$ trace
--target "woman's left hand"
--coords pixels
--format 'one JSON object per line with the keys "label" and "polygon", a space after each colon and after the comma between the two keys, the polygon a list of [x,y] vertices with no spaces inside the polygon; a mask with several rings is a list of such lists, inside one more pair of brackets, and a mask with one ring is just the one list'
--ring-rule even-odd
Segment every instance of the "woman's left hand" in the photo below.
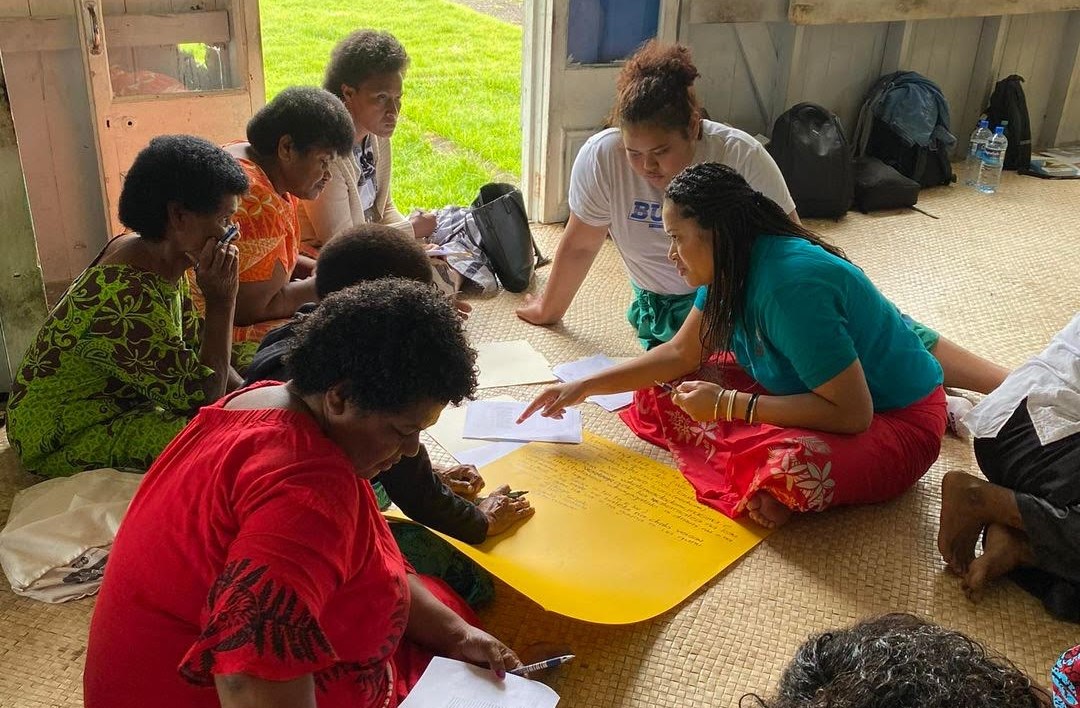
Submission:
{"label": "woman's left hand", "polygon": [[717,399],[723,389],[716,384],[703,381],[689,381],[679,384],[676,388],[676,393],[671,395],[671,400],[694,420],[700,422],[708,422],[716,419]]}
{"label": "woman's left hand", "polygon": [[484,486],[484,481],[474,465],[458,465],[434,471],[448,487],[456,494],[469,497],[475,496]]}
{"label": "woman's left hand", "polygon": [[449,652],[447,657],[483,666],[487,665],[495,674],[500,679],[504,677],[507,670],[519,667],[523,665],[515,653],[493,636],[469,624],[464,634]]}

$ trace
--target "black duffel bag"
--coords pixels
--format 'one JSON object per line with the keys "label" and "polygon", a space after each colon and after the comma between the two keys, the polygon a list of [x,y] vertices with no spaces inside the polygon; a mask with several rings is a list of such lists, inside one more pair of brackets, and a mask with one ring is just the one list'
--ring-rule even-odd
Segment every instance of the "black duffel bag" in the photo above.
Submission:
{"label": "black duffel bag", "polygon": [[854,159],[854,198],[855,206],[860,212],[867,213],[872,211],[913,207],[917,202],[921,185],[916,181],[905,176],[895,169],[878,158],[867,155]]}
{"label": "black duffel bag", "polygon": [[480,233],[481,240],[480,247],[491,263],[492,269],[503,287],[509,292],[518,293],[528,289],[535,268],[548,262],[541,254],[533,240],[521,192],[512,185],[504,183],[489,183],[481,187],[479,194],[472,204],[471,212]]}

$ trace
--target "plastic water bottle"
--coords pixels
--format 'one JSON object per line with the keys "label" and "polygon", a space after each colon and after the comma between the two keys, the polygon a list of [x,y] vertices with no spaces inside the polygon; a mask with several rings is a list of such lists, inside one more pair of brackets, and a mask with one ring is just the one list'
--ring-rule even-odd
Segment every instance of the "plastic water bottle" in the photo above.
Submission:
{"label": "plastic water bottle", "polygon": [[997,126],[993,135],[982,148],[981,161],[976,187],[981,193],[992,194],[996,191],[999,184],[1007,145],[1007,140],[1004,135],[1004,126]]}
{"label": "plastic water bottle", "polygon": [[981,119],[976,130],[972,134],[969,140],[969,147],[964,166],[964,184],[973,187],[977,181],[981,163],[980,152],[992,134],[989,128],[989,120]]}

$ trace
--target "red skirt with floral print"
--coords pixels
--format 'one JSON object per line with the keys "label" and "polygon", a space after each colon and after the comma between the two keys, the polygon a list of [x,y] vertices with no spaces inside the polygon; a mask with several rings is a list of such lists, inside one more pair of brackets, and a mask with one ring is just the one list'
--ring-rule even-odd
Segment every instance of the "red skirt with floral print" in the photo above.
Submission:
{"label": "red skirt with floral print", "polygon": [[[820,511],[835,505],[881,502],[896,497],[918,481],[938,457],[946,423],[945,393],[940,386],[925,398],[902,409],[876,413],[868,430],[851,435],[736,421],[696,422],[680,409],[660,386],[635,392],[634,405],[619,414],[632,431],[644,440],[669,450],[683,474],[694,487],[699,501],[733,518],[743,515],[749,497],[763,489],[795,511]],[[740,391],[766,393],[764,389],[727,356],[713,361],[683,380],[712,381]]]}

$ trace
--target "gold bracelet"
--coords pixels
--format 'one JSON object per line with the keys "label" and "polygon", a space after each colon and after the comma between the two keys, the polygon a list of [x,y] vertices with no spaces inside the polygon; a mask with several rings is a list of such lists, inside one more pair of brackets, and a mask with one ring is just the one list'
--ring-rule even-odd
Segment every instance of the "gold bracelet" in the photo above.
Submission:
{"label": "gold bracelet", "polygon": [[732,389],[731,394],[728,401],[726,411],[726,421],[731,422],[733,418],[733,414],[736,397],[738,392],[734,389]]}
{"label": "gold bracelet", "polygon": [[714,405],[713,419],[714,421],[719,419],[719,408],[725,389],[721,388],[719,389]]}

